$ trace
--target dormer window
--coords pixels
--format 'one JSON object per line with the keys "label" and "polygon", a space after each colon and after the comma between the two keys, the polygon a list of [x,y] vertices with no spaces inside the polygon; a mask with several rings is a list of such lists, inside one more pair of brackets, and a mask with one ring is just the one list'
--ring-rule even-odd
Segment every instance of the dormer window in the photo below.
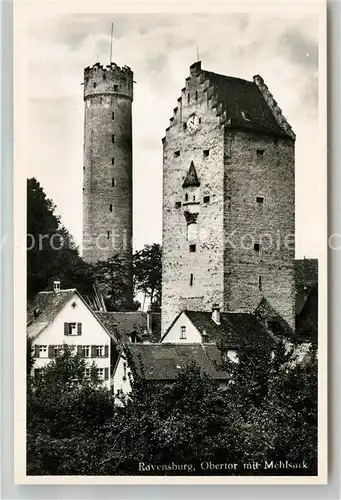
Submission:
{"label": "dormer window", "polygon": [[244,111],[241,111],[241,114],[244,120],[247,121],[251,121],[251,119],[248,113]]}

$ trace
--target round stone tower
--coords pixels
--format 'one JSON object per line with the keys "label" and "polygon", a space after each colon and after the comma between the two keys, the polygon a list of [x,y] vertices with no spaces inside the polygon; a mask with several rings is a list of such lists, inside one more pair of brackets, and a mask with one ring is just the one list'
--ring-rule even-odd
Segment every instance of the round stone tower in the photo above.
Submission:
{"label": "round stone tower", "polygon": [[84,92],[85,110],[84,133],[83,194],[83,259],[91,264],[118,255],[123,257],[127,267],[127,298],[131,303],[132,295],[132,112],[133,90],[133,73],[129,67],[120,67],[113,63],[105,67],[97,63],[93,66],[84,69]]}

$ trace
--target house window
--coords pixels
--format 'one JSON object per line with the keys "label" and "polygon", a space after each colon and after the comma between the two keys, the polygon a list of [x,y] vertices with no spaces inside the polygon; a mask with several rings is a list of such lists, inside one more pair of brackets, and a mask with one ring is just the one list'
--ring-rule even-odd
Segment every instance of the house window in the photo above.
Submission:
{"label": "house window", "polygon": [[64,335],[81,335],[82,331],[82,324],[80,323],[64,323]]}
{"label": "house window", "polygon": [[97,374],[99,379],[102,380],[104,379],[104,369],[102,368],[97,368]]}
{"label": "house window", "polygon": [[85,368],[85,376],[86,378],[90,378],[91,374],[91,368]]}
{"label": "house window", "polygon": [[96,345],[98,346],[95,346],[95,351],[96,357],[103,357],[104,355],[104,346],[100,345]]}
{"label": "house window", "polygon": [[110,231],[107,231],[107,239],[110,239]]}
{"label": "house window", "polygon": [[115,114],[116,113],[112,112],[112,120],[116,119],[115,118]]}
{"label": "house window", "polygon": [[259,276],[258,281],[258,285],[259,291],[262,291],[262,276]]}
{"label": "house window", "polygon": [[118,91],[118,85],[114,85],[114,90],[115,92]]}
{"label": "house window", "polygon": [[254,249],[256,252],[260,252],[260,244],[259,243],[255,243],[254,245]]}
{"label": "house window", "polygon": [[63,348],[63,346],[53,346],[53,355],[54,357],[58,357],[62,352]]}
{"label": "house window", "polygon": [[115,163],[115,159],[113,156],[111,160],[112,165],[116,164]]}
{"label": "house window", "polygon": [[250,121],[250,117],[248,113],[244,111],[241,111],[241,114],[244,120],[246,121]]}
{"label": "house window", "polygon": [[112,212],[113,210],[113,206],[111,203],[109,206],[109,211]]}
{"label": "house window", "polygon": [[206,195],[208,196],[204,196],[203,198],[203,202],[205,203],[209,203],[210,201],[210,196]]}
{"label": "house window", "polygon": [[115,134],[112,134],[112,143],[115,143]]}
{"label": "house window", "polygon": [[176,202],[175,205],[176,210],[177,209],[181,208],[181,202]]}
{"label": "house window", "polygon": [[175,151],[174,153],[174,157],[179,157],[180,155],[180,151]]}
{"label": "house window", "polygon": [[209,149],[205,150],[203,150],[203,157],[205,158],[209,156]]}
{"label": "house window", "polygon": [[261,205],[262,205],[264,201],[264,197],[260,196],[257,196],[256,198],[256,202]]}
{"label": "house window", "polygon": [[190,275],[190,286],[193,286],[194,277],[192,272]]}
{"label": "house window", "polygon": [[188,193],[185,193],[185,200],[187,203],[188,199]]}
{"label": "house window", "polygon": [[42,369],[40,368],[35,368],[34,371],[34,375],[35,377],[39,377],[41,375],[42,371]]}
{"label": "house window", "polygon": [[47,345],[40,345],[39,348],[38,353],[39,351],[39,357],[47,357]]}
{"label": "house window", "polygon": [[186,326],[181,326],[180,337],[180,339],[186,339]]}
{"label": "house window", "polygon": [[116,182],[115,178],[112,178],[112,187],[115,187],[116,186]]}
{"label": "house window", "polygon": [[257,149],[257,156],[260,157],[264,156],[265,151],[263,150],[265,149]]}
{"label": "house window", "polygon": [[189,245],[189,252],[192,253],[196,252],[196,244],[193,244]]}
{"label": "house window", "polygon": [[83,345],[82,348],[82,353],[83,357],[87,357],[86,358],[90,357],[90,345]]}

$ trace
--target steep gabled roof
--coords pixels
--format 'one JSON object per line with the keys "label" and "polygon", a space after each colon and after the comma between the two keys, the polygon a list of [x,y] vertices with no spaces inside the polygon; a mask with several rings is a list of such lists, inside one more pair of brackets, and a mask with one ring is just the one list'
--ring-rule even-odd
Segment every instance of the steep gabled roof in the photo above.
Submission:
{"label": "steep gabled roof", "polygon": [[131,355],[137,373],[145,379],[151,381],[174,381],[177,377],[180,371],[193,361],[203,372],[217,380],[223,380],[228,378],[227,373],[219,369],[222,360],[220,352],[214,344],[158,344],[129,344],[127,347]]}
{"label": "steep gabled roof", "polygon": [[231,128],[249,129],[258,132],[270,133],[279,136],[289,136],[276,120],[269,106],[266,102],[261,92],[255,82],[233,77],[222,75],[208,71],[204,71],[205,76],[213,86],[217,97],[218,102],[222,103],[229,119]]}
{"label": "steep gabled roof", "polygon": [[187,174],[185,179],[182,185],[183,189],[191,186],[196,187],[200,187],[200,183],[194,164],[192,160]]}
{"label": "steep gabled roof", "polygon": [[147,313],[142,311],[134,311],[132,312],[97,312],[95,313],[97,317],[108,330],[122,343],[126,343],[129,341],[128,336],[133,333],[135,333],[140,341],[146,341],[157,342],[160,338],[160,313],[152,312],[152,332],[147,332]]}
{"label": "steep gabled roof", "polygon": [[289,324],[278,314],[265,297],[263,297],[254,312],[254,314],[263,326],[267,325],[267,330],[271,330],[272,334],[279,338],[283,340],[290,340],[294,337],[294,333]]}
{"label": "steep gabled roof", "polygon": [[57,292],[51,291],[43,292],[39,292],[36,297],[34,304],[30,304],[30,309],[27,316],[27,335],[33,340],[52,322],[67,303],[71,300],[73,296],[78,296],[85,306],[101,325],[106,332],[112,339],[117,344],[117,339],[115,335],[110,332],[92,310],[76,289],[69,289],[67,290],[61,290]]}

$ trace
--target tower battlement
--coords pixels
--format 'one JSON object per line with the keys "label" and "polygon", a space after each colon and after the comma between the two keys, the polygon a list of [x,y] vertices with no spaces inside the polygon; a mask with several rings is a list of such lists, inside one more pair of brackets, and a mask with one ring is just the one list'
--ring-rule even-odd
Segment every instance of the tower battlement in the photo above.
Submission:
{"label": "tower battlement", "polygon": [[87,66],[84,70],[84,101],[89,97],[97,96],[103,94],[115,95],[128,98],[133,101],[133,71],[127,66],[120,67],[116,63],[112,62],[110,65],[104,66],[99,63],[94,64],[92,67]]}

